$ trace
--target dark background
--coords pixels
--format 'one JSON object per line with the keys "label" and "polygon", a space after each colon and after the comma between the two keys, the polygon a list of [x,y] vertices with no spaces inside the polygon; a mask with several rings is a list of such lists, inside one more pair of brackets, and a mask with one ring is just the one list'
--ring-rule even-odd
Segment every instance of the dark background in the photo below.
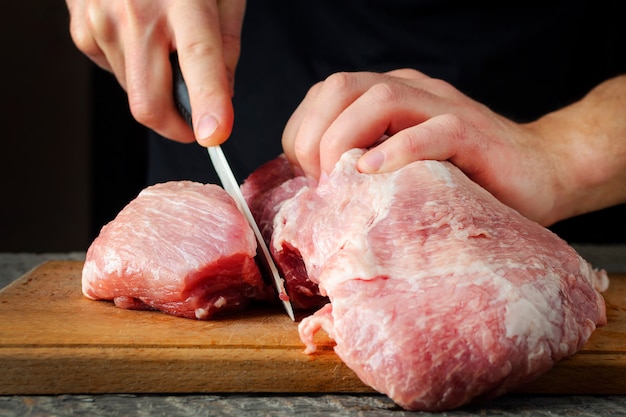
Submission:
{"label": "dark background", "polygon": [[[4,5],[0,20],[0,34],[5,42],[2,57],[0,95],[2,99],[0,153],[0,252],[60,252],[85,250],[102,225],[107,222],[146,185],[147,131],[131,118],[125,94],[111,74],[99,69],[77,50],[70,39],[68,14],[65,3],[57,0],[42,0],[35,2],[11,2]],[[572,243],[626,243],[622,208],[586,215],[583,222],[558,224],[553,229],[569,240],[569,229],[584,229],[584,239],[576,238]]]}
{"label": "dark background", "polygon": [[96,231],[143,187],[145,167],[145,131],[130,118],[125,95],[112,76],[96,67],[74,47],[69,34],[69,19],[65,2],[56,0],[41,0],[34,2],[7,2],[0,16],[0,33],[3,43],[0,92],[1,102],[0,123],[2,135],[0,139],[0,252],[41,252],[86,250]]}

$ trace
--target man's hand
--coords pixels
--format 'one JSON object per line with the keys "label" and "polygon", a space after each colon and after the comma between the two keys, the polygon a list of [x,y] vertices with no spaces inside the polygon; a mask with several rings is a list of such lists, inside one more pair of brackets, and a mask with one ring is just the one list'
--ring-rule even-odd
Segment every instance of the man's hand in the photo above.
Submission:
{"label": "man's hand", "polygon": [[[595,90],[581,102],[529,124],[518,124],[495,113],[485,106],[469,98],[449,84],[413,70],[397,70],[385,74],[367,73],[337,73],[313,87],[289,120],[283,135],[283,146],[288,159],[308,177],[322,181],[345,151],[352,148],[370,148],[359,160],[358,169],[366,174],[392,171],[414,161],[426,159],[449,160],[503,202],[541,224],[548,225],[565,218],[626,201],[626,190],[613,182],[616,177],[626,178],[626,129],[623,122],[626,111],[626,77],[614,80],[614,93],[621,90],[622,96],[609,101],[603,96],[610,90]],[[583,196],[611,179],[612,189],[603,191],[603,197],[590,201]],[[593,132],[586,123],[592,116],[603,121],[604,127],[597,120],[592,123],[599,129]],[[619,122],[608,120],[605,115],[620,113]],[[622,106],[608,114],[604,105]]]}
{"label": "man's hand", "polygon": [[[166,0],[66,0],[71,17],[70,32],[77,47],[102,68],[112,72],[127,93],[131,111],[136,120],[166,137],[182,142],[197,140],[201,145],[208,146],[223,143],[231,133],[233,121],[232,99],[235,68],[239,59],[241,27],[245,10],[245,0],[198,0],[188,1]],[[178,51],[180,66],[189,90],[194,129],[193,133],[176,111],[172,96],[172,75],[169,58],[172,51]]]}

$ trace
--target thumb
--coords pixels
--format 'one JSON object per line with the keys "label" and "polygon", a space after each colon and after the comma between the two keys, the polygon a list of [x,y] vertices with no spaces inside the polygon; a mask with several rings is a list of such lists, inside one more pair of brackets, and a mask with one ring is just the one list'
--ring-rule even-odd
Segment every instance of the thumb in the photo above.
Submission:
{"label": "thumb", "polygon": [[376,146],[367,151],[358,161],[358,169],[365,173],[380,173],[393,171],[418,160],[446,160],[453,159],[460,151],[459,147],[463,145],[462,135],[466,128],[458,117],[450,114],[436,116],[416,125],[403,129]]}

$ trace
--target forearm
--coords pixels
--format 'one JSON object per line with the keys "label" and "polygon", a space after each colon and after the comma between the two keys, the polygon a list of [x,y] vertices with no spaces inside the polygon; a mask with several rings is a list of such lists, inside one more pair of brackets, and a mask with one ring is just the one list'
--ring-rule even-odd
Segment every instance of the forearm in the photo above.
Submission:
{"label": "forearm", "polygon": [[546,139],[546,150],[555,155],[557,168],[556,195],[553,222],[626,202],[626,74],[606,81],[596,87],[581,100],[569,106],[545,116],[528,125]]}

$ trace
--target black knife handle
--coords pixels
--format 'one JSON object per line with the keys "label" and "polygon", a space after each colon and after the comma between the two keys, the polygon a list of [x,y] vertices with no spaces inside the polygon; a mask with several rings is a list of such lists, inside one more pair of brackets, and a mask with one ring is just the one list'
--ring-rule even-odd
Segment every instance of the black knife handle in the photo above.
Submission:
{"label": "black knife handle", "polygon": [[191,108],[188,90],[180,69],[177,52],[175,52],[170,55],[170,59],[173,77],[173,94],[175,103],[178,110],[181,115],[190,127],[193,127],[191,113]]}

